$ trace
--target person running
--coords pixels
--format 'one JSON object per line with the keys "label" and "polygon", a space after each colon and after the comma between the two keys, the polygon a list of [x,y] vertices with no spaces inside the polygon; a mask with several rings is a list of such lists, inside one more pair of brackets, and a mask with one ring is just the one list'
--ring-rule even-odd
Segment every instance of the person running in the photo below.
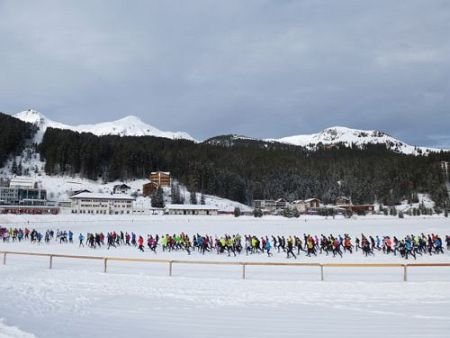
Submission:
{"label": "person running", "polygon": [[272,247],[272,246],[269,239],[266,236],[265,249],[266,250],[268,257],[274,256],[272,255],[274,254],[270,253],[270,251]]}
{"label": "person running", "polygon": [[290,255],[296,259],[297,258],[293,251],[293,246],[294,244],[292,236],[289,236],[287,240],[287,258],[290,258]]}
{"label": "person running", "polygon": [[82,233],[80,233],[78,237],[79,241],[79,247],[83,246],[84,248],[83,239],[84,241],[84,237]]}
{"label": "person running", "polygon": [[139,236],[138,241],[138,249],[142,252],[144,252],[144,238],[141,236]]}

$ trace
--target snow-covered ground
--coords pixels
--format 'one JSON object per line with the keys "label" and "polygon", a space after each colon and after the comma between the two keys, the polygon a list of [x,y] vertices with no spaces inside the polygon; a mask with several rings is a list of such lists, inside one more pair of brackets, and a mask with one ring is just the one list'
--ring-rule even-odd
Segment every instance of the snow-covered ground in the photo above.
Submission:
{"label": "snow-covered ground", "polygon": [[[40,337],[131,336],[138,337],[231,337],[343,337],[408,337],[413,336],[446,337],[450,329],[450,268],[409,268],[409,282],[403,282],[402,270],[397,268],[355,269],[326,268],[324,282],[320,282],[320,273],[317,267],[278,267],[252,266],[247,268],[247,280],[240,280],[240,266],[174,265],[173,277],[168,277],[168,264],[110,262],[107,275],[103,273],[102,261],[90,261],[55,258],[52,271],[48,269],[48,257],[7,256],[7,265],[0,265],[0,318],[5,318],[0,327],[0,337],[26,337],[25,333],[8,327],[12,326]],[[75,232],[124,230],[145,234],[184,232],[217,235],[238,233],[245,234],[268,235],[348,233],[353,236],[363,233],[375,235],[387,234],[401,236],[413,233],[437,233],[443,236],[450,233],[450,220],[442,217],[400,218],[388,217],[360,217],[355,219],[310,217],[295,219],[268,217],[257,219],[250,217],[214,216],[137,216],[132,218],[121,216],[108,217],[71,215],[45,216],[26,216],[0,215],[0,224],[4,226],[28,226],[43,230],[48,228],[71,229]],[[0,250],[7,250],[107,256],[238,261],[287,261],[283,253],[271,258],[261,255],[241,256],[237,258],[214,254],[189,256],[185,253],[140,253],[134,248],[100,249],[78,248],[78,244],[61,244],[54,242],[39,245],[0,242]],[[345,255],[343,259],[323,256],[309,259],[303,255],[296,261],[317,262],[406,262],[377,252],[375,257],[366,258],[359,254]],[[418,262],[450,262],[450,253],[443,255],[418,257]]]}

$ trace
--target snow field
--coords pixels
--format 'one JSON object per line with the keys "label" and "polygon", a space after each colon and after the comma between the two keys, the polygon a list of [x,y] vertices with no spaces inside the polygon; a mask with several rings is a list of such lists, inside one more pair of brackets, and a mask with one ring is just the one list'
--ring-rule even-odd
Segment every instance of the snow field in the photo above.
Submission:
{"label": "snow field", "polygon": [[[5,318],[4,324],[0,324],[0,335],[11,326],[17,327],[38,337],[121,337],[125,336],[144,337],[152,336],[159,337],[332,337],[446,337],[450,329],[450,268],[408,268],[408,283],[403,282],[403,268],[325,268],[325,281],[320,283],[320,268],[314,267],[246,266],[246,280],[241,280],[241,266],[173,264],[173,277],[168,277],[168,263],[142,263],[108,262],[108,273],[103,273],[103,261],[54,258],[53,269],[49,270],[49,257],[7,255],[7,265],[0,265],[0,318]],[[406,218],[372,217],[352,219],[328,219],[312,217],[297,220],[274,217],[259,219],[248,217],[184,217],[152,216],[108,218],[66,215],[50,216],[24,216],[0,215],[0,225],[5,226],[28,226],[44,231],[48,228],[73,229],[76,238],[79,232],[133,231],[139,234],[194,233],[217,235],[240,233],[245,234],[266,235],[341,234],[348,233],[353,237],[360,234],[404,236],[413,233],[437,233],[444,237],[450,232],[450,220],[443,218]],[[276,262],[289,262],[283,252],[270,258],[264,255],[241,255],[236,258],[223,255],[193,253],[190,257],[184,252],[163,253],[159,249],[157,256],[148,251],[141,253],[135,248],[100,249],[78,248],[78,244],[61,244],[53,241],[49,244],[34,245],[28,242],[16,243],[0,243],[0,250],[39,252],[65,254],[167,259]],[[296,262],[406,263],[405,259],[376,253],[375,257],[365,257],[359,252],[340,259],[323,255],[310,259],[302,254]],[[417,257],[419,263],[450,262],[448,251],[443,255]],[[20,337],[12,331],[4,337]]]}
{"label": "snow field", "polygon": [[405,283],[401,282],[378,283],[370,282],[325,282],[241,280],[210,278],[162,277],[130,274],[104,274],[99,272],[68,270],[46,270],[39,267],[6,265],[0,267],[1,276],[0,291],[2,295],[0,313],[7,315],[8,322],[34,334],[39,337],[124,336],[131,334],[136,337],[156,336],[161,337],[237,337],[299,337],[328,337],[333,336],[360,337],[363,331],[365,337],[396,337],[417,336],[426,332],[426,337],[443,337],[450,328],[450,318],[446,310],[450,304],[450,282]]}

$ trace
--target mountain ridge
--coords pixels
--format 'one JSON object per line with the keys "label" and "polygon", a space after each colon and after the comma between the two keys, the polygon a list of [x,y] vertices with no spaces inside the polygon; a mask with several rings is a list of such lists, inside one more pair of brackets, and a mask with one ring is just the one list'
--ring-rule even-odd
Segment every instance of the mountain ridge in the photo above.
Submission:
{"label": "mountain ridge", "polygon": [[17,118],[25,122],[31,123],[35,125],[39,128],[35,138],[35,143],[40,143],[45,132],[48,127],[71,130],[77,132],[87,132],[99,136],[109,135],[130,136],[153,136],[171,139],[184,139],[197,142],[194,138],[187,133],[181,132],[162,131],[157,128],[145,123],[139,118],[133,115],[130,115],[115,121],[107,122],[103,122],[95,124],[84,124],[73,126],[51,120],[41,113],[32,109],[13,115]]}
{"label": "mountain ridge", "polygon": [[[387,148],[399,153],[417,155],[427,154],[431,152],[448,151],[448,149],[441,149],[429,147],[414,146],[395,138],[384,132],[376,130],[370,130],[356,129],[340,126],[333,126],[325,129],[317,133],[309,134],[302,134],[278,138],[266,138],[260,139],[242,135],[234,134],[218,135],[203,141],[204,143],[227,146],[233,146],[238,140],[272,143],[280,143],[290,145],[303,147],[310,150],[318,149],[320,146],[333,145],[343,145],[347,147],[357,147],[361,148],[370,144],[385,144]],[[84,124],[73,126],[51,120],[41,113],[35,110],[29,109],[13,116],[19,119],[36,125],[39,129],[35,137],[35,143],[41,143],[44,132],[48,127],[71,130],[77,132],[88,132],[98,136],[110,135],[129,136],[150,136],[161,137],[175,140],[178,139],[184,139],[199,143],[200,142],[187,133],[179,131],[178,132],[162,131],[157,128],[147,124],[138,117],[130,115],[115,121],[92,124]]]}

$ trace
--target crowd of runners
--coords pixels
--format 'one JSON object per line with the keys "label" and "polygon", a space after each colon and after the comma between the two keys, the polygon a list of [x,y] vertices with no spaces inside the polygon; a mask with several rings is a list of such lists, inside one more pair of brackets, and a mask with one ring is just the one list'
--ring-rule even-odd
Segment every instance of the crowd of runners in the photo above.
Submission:
{"label": "crowd of runners", "polygon": [[264,254],[271,258],[274,252],[284,255],[288,258],[296,259],[300,255],[310,256],[324,255],[338,257],[360,251],[365,256],[372,256],[378,253],[396,256],[398,255],[406,259],[424,255],[444,254],[444,247],[450,252],[450,235],[445,235],[445,243],[438,234],[413,234],[400,238],[393,236],[373,236],[362,234],[354,238],[347,234],[341,235],[311,235],[303,234],[303,236],[274,236],[234,235],[214,236],[197,234],[190,236],[184,233],[177,234],[153,235],[142,236],[132,232],[114,231],[106,233],[79,233],[76,237],[71,230],[48,230],[42,233],[34,229],[24,228],[10,228],[0,227],[0,239],[4,242],[18,242],[27,241],[38,244],[53,241],[61,243],[75,243],[80,247],[86,247],[94,249],[104,247],[108,249],[124,246],[134,247],[143,252],[148,250],[156,254],[160,251],[167,252],[184,251],[189,255],[194,251],[204,255],[208,253],[223,254],[228,256]]}

